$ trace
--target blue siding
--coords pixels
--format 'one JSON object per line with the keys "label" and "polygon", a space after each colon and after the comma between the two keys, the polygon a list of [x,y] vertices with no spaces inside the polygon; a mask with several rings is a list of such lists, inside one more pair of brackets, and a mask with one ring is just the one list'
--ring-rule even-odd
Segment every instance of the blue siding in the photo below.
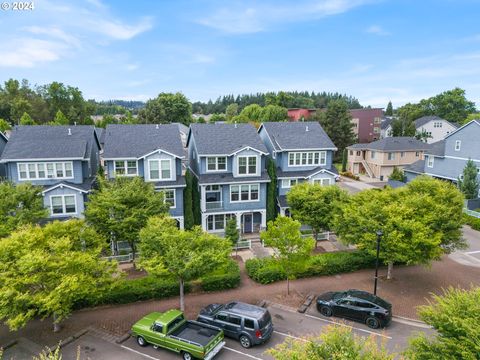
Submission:
{"label": "blue siding", "polygon": [[201,157],[200,160],[200,174],[213,174],[211,173],[220,174],[230,173],[232,172],[233,156],[229,156],[231,157],[227,157],[227,169],[224,171],[207,172],[206,165],[207,167],[207,157]]}
{"label": "blue siding", "polygon": [[78,213],[70,215],[72,217],[76,217],[83,218],[83,214],[85,207],[85,197],[84,193],[65,187],[61,188],[57,188],[45,193],[43,198],[44,202],[44,206],[50,210],[49,216],[52,218],[59,217],[63,217],[67,215],[51,215],[51,206],[50,197],[57,195],[75,195],[77,212]]}
{"label": "blue siding", "polygon": [[[461,174],[462,174],[466,164],[466,160],[446,158],[435,157],[433,167],[431,168],[427,166],[427,162],[426,160],[425,171],[426,173],[434,176],[438,176],[452,179],[453,180],[457,180]],[[480,166],[480,161],[474,161],[478,168]]]}
{"label": "blue siding", "polygon": [[184,216],[184,212],[183,210],[184,206],[183,201],[184,197],[183,196],[184,188],[177,188],[175,189],[176,203],[176,207],[169,210],[170,215],[174,217],[177,217]]}
{"label": "blue siding", "polygon": [[[238,202],[230,203],[230,185],[223,185],[222,190],[222,196],[224,207],[224,211],[241,211],[246,210],[265,209],[266,205],[266,183],[260,183],[260,188],[259,201],[249,202]],[[240,184],[234,184],[237,185],[242,185]]]}
{"label": "blue siding", "polygon": [[[476,159],[480,159],[480,147],[479,143],[480,135],[480,127],[476,122],[472,122],[459,131],[453,134],[446,139],[445,148],[445,155],[448,156],[468,158]],[[455,144],[456,140],[461,140],[461,147],[460,151],[455,151]]]}
{"label": "blue siding", "polygon": [[[289,156],[287,152],[283,153],[282,154],[282,155],[278,161],[282,161],[277,163],[282,170],[286,172],[289,171],[298,171],[311,170],[317,167],[318,167],[318,165],[306,166],[289,166],[288,160]],[[326,165],[321,167],[325,168],[329,168],[332,166],[333,160],[333,151],[326,151]],[[316,150],[311,150],[314,151]]]}
{"label": "blue siding", "polygon": [[267,149],[270,155],[273,155],[274,148],[272,142],[271,142],[269,137],[267,134],[266,130],[262,127],[261,131],[260,129],[259,135]]}
{"label": "blue siding", "polygon": [[[26,182],[26,181],[30,182],[35,185],[54,185],[62,181],[67,181],[72,183],[79,184],[83,183],[84,178],[83,173],[83,168],[85,165],[88,169],[88,165],[86,161],[75,160],[73,163],[73,171],[74,179],[57,179],[35,180],[19,180],[18,175],[17,162],[11,162],[7,163],[7,175],[10,180],[15,183]],[[32,161],[27,163],[33,163]]]}

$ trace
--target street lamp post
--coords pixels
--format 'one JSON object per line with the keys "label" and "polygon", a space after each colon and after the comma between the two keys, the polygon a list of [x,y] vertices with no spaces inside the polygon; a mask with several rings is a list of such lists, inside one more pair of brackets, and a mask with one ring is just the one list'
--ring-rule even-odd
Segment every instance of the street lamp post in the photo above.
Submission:
{"label": "street lamp post", "polygon": [[383,236],[383,232],[380,230],[379,229],[376,233],[377,237],[377,241],[376,256],[375,278],[374,279],[374,295],[376,295],[377,291],[378,273],[379,261],[379,257],[380,245],[381,237]]}

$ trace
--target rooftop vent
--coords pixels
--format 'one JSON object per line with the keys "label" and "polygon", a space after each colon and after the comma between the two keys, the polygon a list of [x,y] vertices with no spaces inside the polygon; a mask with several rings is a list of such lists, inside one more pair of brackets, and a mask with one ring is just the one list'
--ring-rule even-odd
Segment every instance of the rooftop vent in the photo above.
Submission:
{"label": "rooftop vent", "polygon": [[69,136],[72,135],[71,128],[68,128],[68,134]]}
{"label": "rooftop vent", "polygon": [[309,128],[307,124],[305,131],[308,132],[309,130]]}
{"label": "rooftop vent", "polygon": [[237,128],[237,122],[235,120],[234,125],[234,127]]}
{"label": "rooftop vent", "polygon": [[156,129],[159,129],[159,125],[157,123],[156,125]]}

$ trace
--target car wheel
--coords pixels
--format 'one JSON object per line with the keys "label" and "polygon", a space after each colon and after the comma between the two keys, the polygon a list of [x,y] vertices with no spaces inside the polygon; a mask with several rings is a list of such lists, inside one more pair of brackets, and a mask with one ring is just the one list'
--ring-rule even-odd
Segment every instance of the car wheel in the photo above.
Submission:
{"label": "car wheel", "polygon": [[251,342],[248,336],[244,335],[241,335],[239,339],[240,341],[241,346],[244,348],[250,348],[251,346]]}
{"label": "car wheel", "polygon": [[332,311],[331,307],[327,306],[321,306],[320,308],[320,312],[323,316],[328,317],[332,316],[333,315],[333,311]]}
{"label": "car wheel", "polygon": [[374,317],[368,317],[366,320],[366,325],[371,328],[374,329],[378,329],[380,327],[380,323],[378,319]]}
{"label": "car wheel", "polygon": [[144,347],[148,345],[148,344],[145,339],[141,336],[138,336],[137,338],[137,342],[140,346]]}
{"label": "car wheel", "polygon": [[182,355],[183,359],[186,360],[192,360],[194,359],[192,355],[191,354],[187,352],[183,352]]}

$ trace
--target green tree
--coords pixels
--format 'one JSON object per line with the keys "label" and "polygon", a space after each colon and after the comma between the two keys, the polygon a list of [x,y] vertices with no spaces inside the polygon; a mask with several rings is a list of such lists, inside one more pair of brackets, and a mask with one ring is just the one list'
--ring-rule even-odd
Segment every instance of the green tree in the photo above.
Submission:
{"label": "green tree", "polygon": [[460,123],[471,113],[476,112],[475,103],[466,99],[465,90],[458,88],[454,88],[454,89],[443,92],[427,100],[425,106],[431,109],[431,113],[452,122]]}
{"label": "green tree", "polygon": [[392,103],[393,102],[389,101],[386,108],[385,113],[386,116],[393,116],[393,108]]}
{"label": "green tree", "polygon": [[231,103],[233,104],[229,104],[226,108],[225,114],[226,116],[226,120],[229,121],[235,116],[238,115],[239,106],[235,103]]}
{"label": "green tree", "polygon": [[191,122],[192,116],[192,106],[188,99],[182,93],[176,92],[178,93],[161,93],[154,99],[148,100],[144,108],[139,113],[139,117],[142,123],[171,123],[178,122],[188,126]]}
{"label": "green tree", "polygon": [[343,150],[342,157],[342,172],[346,172],[347,168],[348,154],[348,150],[346,148]]}
{"label": "green tree", "polygon": [[389,177],[390,180],[394,180],[404,182],[406,182],[406,177],[402,169],[395,166],[390,176]]}
{"label": "green tree", "polygon": [[321,332],[321,336],[305,339],[296,339],[288,338],[282,343],[267,351],[276,360],[391,360],[395,359],[395,354],[389,354],[385,347],[384,343],[378,345],[377,340],[373,335],[367,338],[355,335],[350,327],[344,327],[336,325],[331,325]]}
{"label": "green tree", "polygon": [[281,106],[275,105],[267,105],[261,109],[260,118],[256,121],[265,122],[278,122],[287,121],[288,119],[288,109]]}
{"label": "green tree", "polygon": [[114,180],[110,181],[99,179],[100,185],[99,190],[95,190],[90,196],[88,206],[85,211],[86,220],[90,224],[101,234],[112,241],[127,241],[131,248],[134,258],[137,251],[137,243],[140,230],[145,226],[149,217],[167,213],[169,206],[164,200],[164,196],[162,192],[156,192],[152,183],[145,182],[139,177],[132,178],[118,177]]}
{"label": "green tree", "polygon": [[246,106],[241,112],[237,118],[243,119],[245,119],[239,122],[248,122],[250,121],[255,122],[259,122],[261,121],[262,113],[263,110],[261,106],[257,104],[253,104]]}
{"label": "green tree", "polygon": [[340,210],[342,204],[348,201],[348,194],[337,186],[322,186],[318,184],[313,184],[305,182],[294,186],[287,194],[287,200],[292,215],[297,220],[312,227],[315,240],[317,240],[319,231],[332,230],[334,217]]}
{"label": "green tree", "polygon": [[463,180],[458,178],[458,184],[459,188],[465,196],[466,199],[474,199],[478,197],[479,193],[479,187],[478,172],[477,167],[473,160],[469,159],[466,164],[463,171]]}
{"label": "green tree", "polygon": [[334,100],[329,102],[326,111],[317,111],[313,116],[312,120],[318,120],[325,131],[338,149],[338,154],[342,154],[343,150],[344,149],[355,142],[356,137],[353,131],[353,124],[351,121],[351,116],[346,102],[342,100]]}
{"label": "green tree", "polygon": [[226,118],[224,114],[220,114],[216,113],[212,115],[209,120],[209,123],[224,122],[226,121]]}
{"label": "green tree", "polygon": [[271,158],[267,158],[267,171],[270,178],[270,183],[267,183],[267,197],[266,212],[267,222],[275,220],[277,213],[277,183],[276,164]]}
{"label": "green tree", "polygon": [[57,125],[69,125],[69,121],[65,115],[63,114],[61,110],[58,110],[55,116],[54,120],[54,124]]}
{"label": "green tree", "polygon": [[424,129],[423,128],[421,132],[417,131],[416,130],[415,137],[416,139],[424,142],[428,142],[426,141],[430,138],[432,138],[431,134]]}
{"label": "green tree", "polygon": [[187,169],[185,174],[186,186],[184,190],[184,229],[189,230],[195,225],[194,221],[193,206],[193,176],[190,170]]}
{"label": "green tree", "polygon": [[193,213],[194,225],[201,225],[202,221],[201,218],[201,214],[200,201],[201,203],[198,181],[197,177],[194,174],[192,177],[192,193],[193,209]]}
{"label": "green tree", "polygon": [[420,334],[412,338],[405,354],[408,359],[419,360],[432,360],[455,359],[478,360],[480,352],[480,327],[478,324],[478,315],[480,312],[480,287],[472,287],[469,291],[461,289],[451,288],[444,290],[443,296],[433,295],[433,300],[427,305],[419,307],[419,317],[426,323],[435,329],[434,335],[428,337],[424,334]]}
{"label": "green tree", "polygon": [[460,122],[460,125],[463,125],[468,123],[473,120],[479,120],[480,118],[480,113],[472,113],[468,115],[464,120]]}
{"label": "green tree", "polygon": [[142,253],[141,266],[154,276],[173,276],[178,280],[180,291],[180,309],[184,312],[184,283],[197,279],[203,276],[227,262],[231,251],[231,246],[228,240],[219,237],[202,231],[201,227],[196,227],[188,231],[178,229],[174,219],[167,217],[151,217],[146,226],[140,233],[140,248]]}
{"label": "green tree", "polygon": [[35,121],[32,119],[28,113],[24,112],[20,119],[19,125],[36,125]]}
{"label": "green tree", "polygon": [[260,236],[265,245],[274,249],[273,257],[286,274],[287,286],[287,295],[289,295],[289,282],[293,277],[295,270],[305,265],[305,260],[309,257],[315,245],[315,241],[311,238],[304,238],[300,232],[301,224],[300,222],[289,217],[279,216],[274,221],[270,221],[266,231],[261,232]]}
{"label": "green tree", "polygon": [[48,224],[44,227],[34,226],[27,226],[0,241],[0,285],[2,289],[0,293],[0,318],[13,330],[23,327],[30,320],[37,317],[43,318],[53,317],[54,331],[59,331],[59,323],[71,313],[74,303],[80,299],[93,296],[108,287],[113,280],[113,273],[116,269],[116,264],[99,258],[101,254],[104,240],[94,229],[87,227],[83,220],[70,220],[65,222],[55,222]]}
{"label": "green tree", "polygon": [[10,124],[5,120],[0,118],[0,132],[4,133],[8,130],[11,130],[12,128]]}
{"label": "green tree", "polygon": [[0,214],[0,238],[8,236],[12,232],[27,224],[34,224],[48,216],[48,210],[44,208],[42,195],[41,194],[42,188],[38,186],[34,186],[29,183],[21,183],[17,185],[10,182],[0,182]]}
{"label": "green tree", "polygon": [[236,247],[239,240],[239,232],[237,227],[237,223],[236,219],[232,217],[232,218],[227,221],[225,231],[225,238],[229,240],[231,242],[232,246]]}

